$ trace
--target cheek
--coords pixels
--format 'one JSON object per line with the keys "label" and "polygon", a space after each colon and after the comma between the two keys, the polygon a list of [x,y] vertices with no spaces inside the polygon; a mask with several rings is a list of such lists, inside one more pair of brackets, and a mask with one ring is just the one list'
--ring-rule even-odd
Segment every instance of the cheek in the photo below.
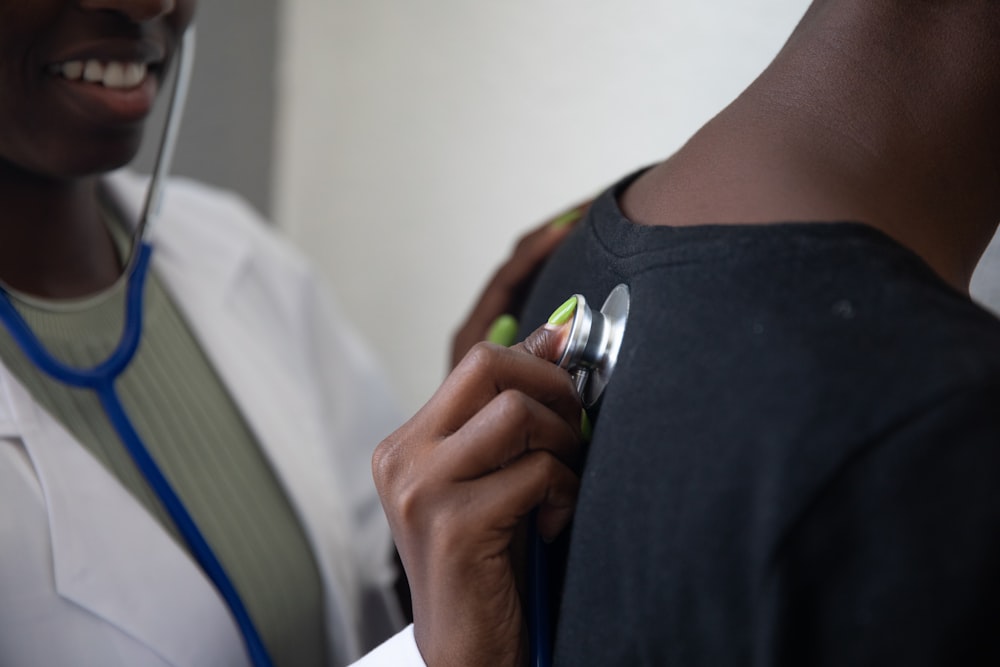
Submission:
{"label": "cheek", "polygon": [[22,85],[18,82],[9,87],[4,71],[0,69],[0,162],[28,173],[60,178],[90,175],[119,167],[130,161],[137,151],[142,136],[141,125],[102,128],[80,123],[66,113],[66,109],[36,86]]}
{"label": "cheek", "polygon": [[67,3],[63,0],[0,0],[0,56],[6,64],[11,56],[23,58],[27,50],[37,43],[65,13]]}
{"label": "cheek", "polygon": [[10,60],[0,60],[0,158],[10,161],[16,161],[32,133],[31,127],[34,116],[31,112],[31,92],[24,84],[23,78],[9,68]]}

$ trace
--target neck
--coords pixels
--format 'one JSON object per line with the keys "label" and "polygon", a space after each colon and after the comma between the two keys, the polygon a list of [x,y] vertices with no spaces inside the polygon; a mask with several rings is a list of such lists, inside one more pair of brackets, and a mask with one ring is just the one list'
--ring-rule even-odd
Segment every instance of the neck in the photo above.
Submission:
{"label": "neck", "polygon": [[0,225],[0,281],[12,288],[31,295],[56,299],[76,298],[96,293],[112,285],[120,273],[121,268],[115,248],[102,217],[96,176],[74,180],[55,180],[29,175],[0,161],[0,210],[4,211]]}
{"label": "neck", "polygon": [[891,0],[829,0],[815,2],[774,63],[731,105],[705,126],[681,151],[641,179],[623,196],[622,207],[635,221],[649,224],[764,223],[782,221],[861,221],[880,229],[917,253],[949,283],[966,292],[974,268],[1000,220],[1000,137],[995,120],[1000,109],[1000,77],[993,62],[1000,49],[999,12],[987,2],[916,3]]}

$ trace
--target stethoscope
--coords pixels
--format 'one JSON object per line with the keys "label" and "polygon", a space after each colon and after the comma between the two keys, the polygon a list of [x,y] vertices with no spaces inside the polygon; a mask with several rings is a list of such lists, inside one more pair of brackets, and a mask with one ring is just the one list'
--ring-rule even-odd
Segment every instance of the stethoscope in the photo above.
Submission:
{"label": "stethoscope", "polygon": [[222,596],[241,631],[247,651],[254,667],[271,667],[272,663],[245,607],[230,579],[191,516],[149,453],[124,408],[114,386],[115,381],[129,365],[138,347],[142,332],[144,287],[153,250],[148,235],[160,212],[165,178],[172,159],[191,76],[195,41],[194,28],[189,28],[181,39],[175,76],[162,138],[141,215],[133,236],[131,252],[123,273],[126,282],[125,324],[118,345],[105,361],[91,368],[83,369],[71,367],[54,358],[44,347],[14,307],[9,294],[0,285],[0,318],[27,357],[41,370],[58,381],[74,387],[90,389],[95,392],[105,413],[136,465],[160,500],[199,564]]}
{"label": "stethoscope", "polygon": [[[593,312],[583,295],[575,294],[577,303],[566,346],[557,364],[571,373],[585,410],[594,407],[601,397],[615,369],[624,335],[630,308],[630,291],[626,284],[619,284],[610,293],[598,313]],[[546,548],[537,532],[533,530],[527,572],[529,644],[531,667],[550,667],[552,658],[552,645],[548,591],[548,560]]]}

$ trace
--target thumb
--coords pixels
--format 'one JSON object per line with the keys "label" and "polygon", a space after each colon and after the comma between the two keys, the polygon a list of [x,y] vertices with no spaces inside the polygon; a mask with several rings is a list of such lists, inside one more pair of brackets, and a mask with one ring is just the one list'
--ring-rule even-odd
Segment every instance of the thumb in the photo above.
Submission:
{"label": "thumb", "polygon": [[559,361],[568,342],[571,329],[571,325],[578,303],[577,297],[573,296],[556,309],[545,324],[532,331],[522,342],[514,346],[535,356],[555,363]]}

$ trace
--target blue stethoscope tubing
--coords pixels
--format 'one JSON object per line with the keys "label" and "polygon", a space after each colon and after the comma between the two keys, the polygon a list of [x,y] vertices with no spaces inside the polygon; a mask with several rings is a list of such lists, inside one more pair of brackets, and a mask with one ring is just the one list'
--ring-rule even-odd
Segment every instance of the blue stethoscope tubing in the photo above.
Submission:
{"label": "blue stethoscope tubing", "polygon": [[57,360],[46,350],[5,294],[0,301],[0,318],[27,357],[41,370],[58,381],[70,386],[92,390],[97,396],[110,422],[138,468],[160,500],[191,550],[197,561],[219,591],[241,629],[248,651],[255,667],[269,667],[271,663],[261,640],[243,603],[222,566],[178,496],[147,450],[130,419],[114,386],[114,382],[129,365],[140,343],[143,317],[143,293],[153,246],[143,243],[138,250],[128,278],[126,297],[126,320],[122,336],[116,348],[105,361],[89,369],[73,368]]}
{"label": "blue stethoscope tubing", "polygon": [[148,451],[132,422],[115,388],[115,381],[127,368],[138,348],[142,335],[144,290],[153,247],[146,239],[152,222],[159,213],[164,178],[169,168],[179,127],[180,117],[190,79],[194,46],[194,31],[191,27],[183,36],[178,54],[178,65],[167,120],[141,218],[136,228],[131,255],[125,269],[127,277],[125,323],[119,343],[106,360],[88,369],[73,368],[54,358],[46,349],[13,305],[8,294],[0,286],[0,319],[29,360],[42,371],[61,383],[94,391],[113,428],[138,468],[160,500],[199,564],[224,599],[241,632],[249,656],[254,667],[272,667],[272,662],[243,602],[223,567],[188,511]]}
{"label": "blue stethoscope tubing", "polygon": [[528,612],[530,667],[549,667],[552,663],[552,641],[551,636],[548,573],[549,568],[547,548],[537,530],[536,515],[533,514],[530,521],[531,537],[529,548],[527,575],[529,596]]}

